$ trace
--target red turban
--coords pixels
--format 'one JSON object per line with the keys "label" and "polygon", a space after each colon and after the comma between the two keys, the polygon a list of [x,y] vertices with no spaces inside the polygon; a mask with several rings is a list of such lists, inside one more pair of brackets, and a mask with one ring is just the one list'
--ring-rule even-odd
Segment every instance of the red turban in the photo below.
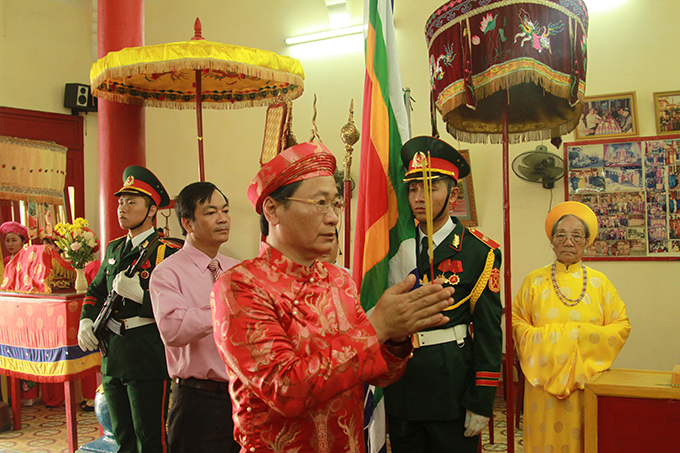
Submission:
{"label": "red turban", "polygon": [[321,176],[333,176],[336,168],[336,161],[334,156],[323,144],[316,142],[306,142],[288,148],[263,165],[258,173],[249,186],[247,193],[250,202],[258,214],[262,214],[262,204],[265,198],[270,195],[278,188],[291,183]]}
{"label": "red turban", "polygon": [[30,239],[29,236],[28,229],[23,225],[17,222],[9,221],[3,223],[0,227],[0,233],[3,237],[10,233],[14,233],[20,236],[24,239],[24,242],[26,242]]}

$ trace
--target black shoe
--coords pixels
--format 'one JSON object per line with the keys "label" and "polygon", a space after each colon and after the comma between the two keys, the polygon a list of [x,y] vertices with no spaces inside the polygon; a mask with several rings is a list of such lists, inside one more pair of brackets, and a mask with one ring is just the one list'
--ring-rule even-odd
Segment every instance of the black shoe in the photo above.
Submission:
{"label": "black shoe", "polygon": [[91,406],[87,404],[88,402],[87,400],[83,400],[79,405],[84,412],[93,412],[94,410],[94,406]]}

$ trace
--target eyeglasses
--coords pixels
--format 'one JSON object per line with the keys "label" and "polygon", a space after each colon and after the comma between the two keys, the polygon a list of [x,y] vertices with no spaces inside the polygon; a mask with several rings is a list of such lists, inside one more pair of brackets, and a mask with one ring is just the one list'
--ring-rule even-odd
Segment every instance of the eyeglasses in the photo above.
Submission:
{"label": "eyeglasses", "polygon": [[560,232],[555,234],[554,237],[555,242],[560,243],[564,243],[569,237],[575,245],[580,245],[585,241],[585,237],[581,234],[577,233],[573,234],[564,233]]}
{"label": "eyeglasses", "polygon": [[286,200],[296,201],[305,203],[314,204],[316,209],[319,213],[325,214],[332,208],[335,214],[338,215],[341,213],[345,206],[344,202],[340,200],[334,200],[320,199],[318,200],[287,197]]}

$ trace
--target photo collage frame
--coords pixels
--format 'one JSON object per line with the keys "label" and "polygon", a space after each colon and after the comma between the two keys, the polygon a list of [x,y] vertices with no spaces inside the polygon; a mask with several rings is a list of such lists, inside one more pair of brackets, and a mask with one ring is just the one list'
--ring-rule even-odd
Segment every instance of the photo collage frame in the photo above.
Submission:
{"label": "photo collage frame", "polygon": [[584,203],[594,211],[598,219],[598,235],[584,256],[614,259],[636,257],[643,259],[677,259],[680,255],[680,134],[672,137],[639,137],[606,141],[566,143],[563,148],[568,169],[565,185],[566,199]]}

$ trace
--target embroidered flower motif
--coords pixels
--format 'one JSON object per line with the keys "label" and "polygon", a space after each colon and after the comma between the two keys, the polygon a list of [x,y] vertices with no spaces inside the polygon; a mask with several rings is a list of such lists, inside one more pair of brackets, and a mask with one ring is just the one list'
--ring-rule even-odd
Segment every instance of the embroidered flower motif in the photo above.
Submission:
{"label": "embroidered flower motif", "polygon": [[471,40],[473,45],[479,45],[481,41],[479,36],[475,35],[471,38]]}
{"label": "embroidered flower motif", "polygon": [[483,16],[480,26],[481,31],[485,34],[490,31],[494,30],[496,26],[496,19],[498,15],[493,16],[491,15],[493,14],[489,13],[484,17]]}

